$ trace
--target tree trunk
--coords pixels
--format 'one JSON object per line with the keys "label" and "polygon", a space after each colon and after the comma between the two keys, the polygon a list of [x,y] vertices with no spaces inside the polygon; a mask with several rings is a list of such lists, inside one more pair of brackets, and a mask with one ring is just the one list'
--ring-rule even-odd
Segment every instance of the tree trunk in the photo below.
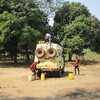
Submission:
{"label": "tree trunk", "polygon": [[70,53],[68,55],[68,61],[72,61],[72,55],[74,54]]}
{"label": "tree trunk", "polygon": [[26,62],[28,62],[30,60],[28,48],[26,50],[26,59],[27,57]]}
{"label": "tree trunk", "polygon": [[13,55],[11,52],[10,56],[11,60],[14,60]]}
{"label": "tree trunk", "polygon": [[17,63],[17,53],[15,53],[14,56],[14,63]]}

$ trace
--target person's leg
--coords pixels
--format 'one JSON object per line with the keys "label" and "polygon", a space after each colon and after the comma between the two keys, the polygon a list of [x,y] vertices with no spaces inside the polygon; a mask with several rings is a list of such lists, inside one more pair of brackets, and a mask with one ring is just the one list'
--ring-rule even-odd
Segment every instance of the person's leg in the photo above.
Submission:
{"label": "person's leg", "polygon": [[32,72],[33,72],[33,68],[30,68]]}
{"label": "person's leg", "polygon": [[32,76],[34,76],[36,79],[35,75],[36,77],[36,72],[35,74],[34,68],[30,68],[33,73]]}
{"label": "person's leg", "polygon": [[78,66],[77,68],[78,72],[78,75],[80,75],[80,71]]}
{"label": "person's leg", "polygon": [[76,65],[74,69],[74,73],[76,76]]}
{"label": "person's leg", "polygon": [[36,71],[34,71],[34,78],[36,81]]}

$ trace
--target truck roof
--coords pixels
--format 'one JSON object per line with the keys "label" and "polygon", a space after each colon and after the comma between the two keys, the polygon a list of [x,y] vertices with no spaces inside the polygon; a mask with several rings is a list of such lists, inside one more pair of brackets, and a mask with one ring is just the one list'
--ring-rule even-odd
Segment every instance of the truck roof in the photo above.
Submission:
{"label": "truck roof", "polygon": [[52,44],[48,43],[43,43],[45,44],[37,44],[36,48],[43,48],[44,49],[49,48],[53,48],[57,50],[57,49],[63,51],[62,47],[59,45],[55,43],[50,43]]}

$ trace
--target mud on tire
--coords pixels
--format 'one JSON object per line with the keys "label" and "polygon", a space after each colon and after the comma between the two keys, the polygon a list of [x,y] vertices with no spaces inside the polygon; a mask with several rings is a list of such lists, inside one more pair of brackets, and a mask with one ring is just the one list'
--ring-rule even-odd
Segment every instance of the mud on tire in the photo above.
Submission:
{"label": "mud on tire", "polygon": [[49,48],[46,52],[47,56],[51,58],[55,57],[57,53],[55,49],[53,48]]}
{"label": "mud on tire", "polygon": [[44,49],[40,48],[38,48],[35,50],[35,54],[38,58],[42,58],[45,54],[45,53]]}

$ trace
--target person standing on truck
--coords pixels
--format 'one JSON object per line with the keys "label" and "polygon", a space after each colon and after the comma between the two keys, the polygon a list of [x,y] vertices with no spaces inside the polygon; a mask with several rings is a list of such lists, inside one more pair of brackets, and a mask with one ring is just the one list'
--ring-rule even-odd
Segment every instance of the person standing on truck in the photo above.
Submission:
{"label": "person standing on truck", "polygon": [[33,62],[30,66],[31,71],[33,72],[34,78],[35,80],[36,78],[36,69],[37,71],[36,65],[40,63],[40,61],[36,62]]}
{"label": "person standing on truck", "polygon": [[51,35],[48,33],[46,33],[44,37],[46,42],[52,43],[51,42]]}
{"label": "person standing on truck", "polygon": [[80,75],[80,72],[79,68],[80,64],[80,60],[76,55],[76,57],[74,65],[74,75],[76,75],[76,69],[78,71],[78,75]]}

